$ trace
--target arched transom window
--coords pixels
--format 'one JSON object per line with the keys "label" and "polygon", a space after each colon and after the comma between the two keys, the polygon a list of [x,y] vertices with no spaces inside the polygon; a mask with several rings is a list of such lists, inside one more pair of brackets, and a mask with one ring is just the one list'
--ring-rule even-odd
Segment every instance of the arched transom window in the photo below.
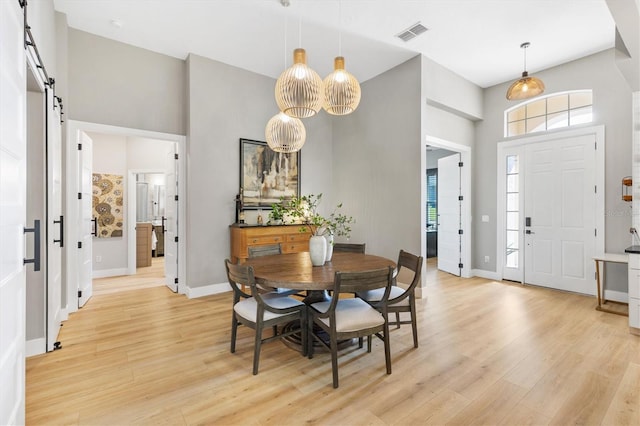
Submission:
{"label": "arched transom window", "polygon": [[505,111],[505,137],[517,136],[536,132],[540,132],[592,122],[592,90],[578,90],[551,94],[521,103]]}

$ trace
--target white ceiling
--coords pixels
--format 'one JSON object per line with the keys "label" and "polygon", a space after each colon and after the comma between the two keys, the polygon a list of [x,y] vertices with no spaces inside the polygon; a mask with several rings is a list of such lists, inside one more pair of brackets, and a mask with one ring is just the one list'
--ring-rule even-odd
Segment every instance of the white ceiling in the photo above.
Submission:
{"label": "white ceiling", "polygon": [[[361,81],[365,81],[421,53],[481,87],[487,87],[519,77],[523,69],[522,41],[532,42],[527,52],[527,69],[531,73],[594,53],[614,46],[615,25],[604,0],[290,0],[290,7],[283,7],[278,0],[54,0],[55,9],[67,14],[70,27],[182,59],[193,53],[275,78],[291,63],[293,48],[302,47],[307,51],[307,64],[324,77],[332,71],[334,58],[340,50],[346,61],[346,68]],[[418,22],[430,30],[407,43],[394,36]],[[120,23],[120,27],[112,24],[114,20]]]}

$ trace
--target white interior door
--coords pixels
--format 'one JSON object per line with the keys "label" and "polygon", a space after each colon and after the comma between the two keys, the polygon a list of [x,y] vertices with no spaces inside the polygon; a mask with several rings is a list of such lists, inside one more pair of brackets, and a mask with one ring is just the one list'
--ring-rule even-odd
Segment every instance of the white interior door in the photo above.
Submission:
{"label": "white interior door", "polygon": [[524,279],[525,283],[588,294],[593,293],[594,265],[591,259],[595,255],[596,239],[596,200],[595,135],[582,135],[528,145],[525,150],[524,229],[525,250],[524,257]]}
{"label": "white interior door", "polygon": [[437,239],[438,253],[438,269],[460,277],[461,249],[461,236],[458,232],[461,228],[461,202],[459,198],[461,194],[460,163],[460,153],[438,159],[438,235]]}
{"label": "white interior door", "polygon": [[166,184],[165,219],[164,224],[165,236],[164,240],[165,280],[166,285],[174,292],[178,292],[178,236],[177,232],[178,228],[178,173],[177,144],[173,144],[167,154],[166,171]]}
{"label": "white interior door", "polygon": [[62,319],[61,309],[62,271],[62,249],[64,245],[64,219],[62,215],[62,187],[61,154],[62,150],[61,143],[61,126],[59,108],[54,106],[55,102],[51,90],[47,90],[47,129],[46,146],[47,170],[46,174],[47,192],[47,292],[47,351],[54,351]]}
{"label": "white interior door", "polygon": [[26,67],[23,34],[23,20],[18,1],[0,1],[0,233],[2,240],[0,247],[0,383],[2,388],[0,403],[0,424],[25,424],[25,302],[24,233],[26,213]]}
{"label": "white interior door", "polygon": [[84,132],[79,130],[78,135],[81,148],[78,152],[78,167],[79,169],[78,184],[80,199],[78,199],[80,239],[81,247],[79,248],[78,277],[78,307],[82,307],[92,295],[92,241],[93,237],[97,232],[97,225],[92,219],[92,139]]}

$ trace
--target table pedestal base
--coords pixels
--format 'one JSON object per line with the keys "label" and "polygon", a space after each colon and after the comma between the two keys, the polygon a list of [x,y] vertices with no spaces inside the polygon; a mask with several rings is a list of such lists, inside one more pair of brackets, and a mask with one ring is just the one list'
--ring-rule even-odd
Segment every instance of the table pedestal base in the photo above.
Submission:
{"label": "table pedestal base", "polygon": [[[294,330],[298,330],[298,332],[284,337],[281,339],[286,346],[302,353],[301,333],[299,331],[299,324],[296,322],[292,322],[284,325],[283,331],[286,332]],[[324,332],[323,330],[318,327],[314,326],[314,332],[322,339],[325,344],[329,345],[329,335]],[[338,341],[338,351],[354,344],[356,339],[349,339]],[[326,347],[322,345],[314,338],[314,353],[321,352],[329,352]]]}

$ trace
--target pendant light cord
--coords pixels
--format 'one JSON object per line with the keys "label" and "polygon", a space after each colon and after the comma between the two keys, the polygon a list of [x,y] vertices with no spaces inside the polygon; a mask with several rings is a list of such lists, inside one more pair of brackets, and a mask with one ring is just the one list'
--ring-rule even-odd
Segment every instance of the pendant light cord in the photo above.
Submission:
{"label": "pendant light cord", "polygon": [[342,17],[341,4],[342,4],[341,0],[339,0],[339,56],[342,56],[342,52],[341,48],[342,44]]}

